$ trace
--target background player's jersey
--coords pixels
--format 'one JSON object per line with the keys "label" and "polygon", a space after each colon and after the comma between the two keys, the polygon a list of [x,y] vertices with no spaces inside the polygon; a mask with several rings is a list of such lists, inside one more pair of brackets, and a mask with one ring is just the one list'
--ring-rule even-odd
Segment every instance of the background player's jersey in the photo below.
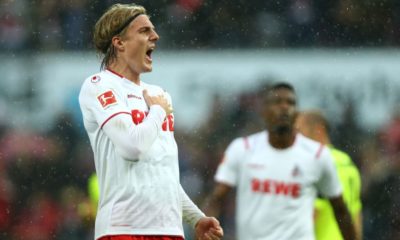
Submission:
{"label": "background player's jersey", "polygon": [[[170,235],[183,236],[182,221],[182,205],[183,191],[179,182],[178,157],[177,147],[173,133],[173,116],[169,114],[160,129],[155,128],[157,132],[155,141],[148,150],[139,154],[136,158],[126,159],[119,154],[115,145],[103,129],[109,120],[120,114],[127,114],[132,120],[136,127],[144,121],[149,111],[142,94],[143,89],[147,89],[150,95],[166,94],[161,88],[141,82],[140,86],[118,75],[106,70],[85,80],[81,90],[79,98],[85,127],[87,131],[94,154],[95,164],[99,182],[100,198],[96,219],[95,234],[96,239],[102,236],[119,234],[160,235]],[[163,117],[158,120],[161,126]],[[140,144],[138,143],[126,143],[130,144]]]}
{"label": "background player's jersey", "polygon": [[[349,155],[332,147],[329,148],[335,164],[343,191],[342,195],[352,217],[353,221],[355,221],[361,210],[362,206],[360,197],[361,187],[361,180],[359,172],[357,168],[352,161]],[[332,207],[328,200],[321,199],[317,199],[315,203],[316,212],[315,221],[315,231],[317,240],[339,240],[343,239],[342,235],[334,215]]]}
{"label": "background player's jersey", "polygon": [[327,148],[318,143],[297,133],[293,146],[283,150],[275,149],[269,145],[267,132],[263,131],[245,138],[235,139],[226,150],[224,158],[216,173],[215,180],[233,186],[237,186],[237,205],[236,214],[237,234],[239,240],[307,240],[314,239],[313,222],[313,208],[317,191],[328,197],[340,196],[341,189],[333,163]]}

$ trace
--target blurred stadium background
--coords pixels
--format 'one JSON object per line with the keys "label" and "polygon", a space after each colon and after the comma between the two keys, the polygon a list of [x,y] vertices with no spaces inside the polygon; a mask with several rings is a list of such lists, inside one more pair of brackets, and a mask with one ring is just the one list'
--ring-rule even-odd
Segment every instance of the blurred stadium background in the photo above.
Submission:
{"label": "blurred stadium background", "polygon": [[[154,72],[144,75],[144,81],[161,85],[172,94],[176,115],[175,132],[180,151],[181,177],[183,186],[191,197],[200,205],[213,184],[213,174],[224,149],[232,138],[254,132],[262,128],[262,121],[257,117],[258,105],[257,92],[260,86],[279,80],[288,81],[296,87],[299,95],[300,109],[322,109],[331,123],[334,144],[349,153],[361,171],[363,182],[362,194],[364,221],[364,240],[400,240],[400,0],[229,0],[162,0],[157,1],[134,1],[148,8],[161,39],[154,55]],[[81,83],[85,78],[99,70],[100,62],[91,44],[91,31],[96,20],[106,8],[117,1],[104,0],[0,0],[0,240],[51,240],[84,240],[93,238],[93,211],[88,193],[88,179],[94,170],[92,154],[81,120],[77,97]],[[225,227],[226,239],[234,239],[233,201],[221,220]],[[187,239],[191,239],[191,231],[187,230]],[[118,1],[125,4],[132,1]]]}

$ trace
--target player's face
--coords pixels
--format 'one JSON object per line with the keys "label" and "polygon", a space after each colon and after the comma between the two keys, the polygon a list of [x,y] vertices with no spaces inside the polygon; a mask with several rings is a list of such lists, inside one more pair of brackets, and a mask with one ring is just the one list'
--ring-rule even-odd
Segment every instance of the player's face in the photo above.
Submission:
{"label": "player's face", "polygon": [[124,50],[121,55],[128,64],[129,68],[133,71],[138,74],[152,71],[152,59],[151,55],[156,46],[156,43],[159,38],[158,34],[157,34],[153,25],[148,16],[144,15],[139,15],[136,19],[132,21],[123,37]]}
{"label": "player's face", "polygon": [[268,130],[271,132],[285,132],[292,131],[297,112],[296,107],[296,99],[295,94],[290,90],[285,88],[282,88],[271,91],[266,98],[264,116],[267,126]]}

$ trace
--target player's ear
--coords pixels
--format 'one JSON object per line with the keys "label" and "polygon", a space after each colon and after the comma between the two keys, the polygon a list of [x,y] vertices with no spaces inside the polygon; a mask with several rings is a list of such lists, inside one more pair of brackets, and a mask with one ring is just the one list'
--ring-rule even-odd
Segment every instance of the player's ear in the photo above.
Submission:
{"label": "player's ear", "polygon": [[113,47],[121,51],[124,50],[124,47],[122,39],[120,36],[114,36],[111,41],[112,41],[112,45],[115,46]]}
{"label": "player's ear", "polygon": [[293,124],[295,129],[298,131],[299,129],[299,118],[301,113],[298,111],[297,110],[294,114],[294,124]]}
{"label": "player's ear", "polygon": [[300,114],[300,113],[301,112],[296,110],[294,114],[293,120],[295,124],[296,120],[297,121]]}
{"label": "player's ear", "polygon": [[325,127],[320,124],[319,123],[316,127],[315,125],[315,134],[318,134],[319,136],[323,136],[325,132]]}

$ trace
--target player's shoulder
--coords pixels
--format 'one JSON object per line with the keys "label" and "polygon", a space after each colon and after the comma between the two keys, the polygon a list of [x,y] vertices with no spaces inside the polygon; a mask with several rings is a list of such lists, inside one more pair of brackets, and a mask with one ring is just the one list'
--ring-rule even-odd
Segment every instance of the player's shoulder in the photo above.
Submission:
{"label": "player's shoulder", "polygon": [[311,151],[315,149],[321,147],[319,146],[324,145],[319,142],[305,136],[300,133],[297,133],[296,138],[296,142],[298,146],[305,149],[306,150],[311,150]]}
{"label": "player's shoulder", "polygon": [[106,72],[108,71],[101,71],[99,72],[91,75],[85,79],[82,85],[81,90],[81,95],[86,93],[89,94],[93,92],[96,92],[104,90],[109,88],[116,89],[118,84],[115,84],[118,82],[115,76],[114,76],[110,74]]}
{"label": "player's shoulder", "polygon": [[250,150],[255,148],[259,143],[263,141],[265,142],[267,138],[267,131],[262,131],[260,132],[255,133],[248,135],[239,137],[233,140],[231,144],[232,145],[243,150]]}
{"label": "player's shoulder", "polygon": [[110,85],[110,77],[108,76],[107,75],[105,71],[102,71],[91,75],[85,79],[83,83],[81,88],[81,92],[92,91],[95,89],[102,88],[102,87]]}
{"label": "player's shoulder", "polygon": [[267,141],[268,137],[268,133],[266,130],[262,131],[251,134],[245,137],[251,141],[252,143],[256,143],[261,141],[263,142]]}
{"label": "player's shoulder", "polygon": [[337,161],[341,163],[346,164],[352,163],[351,158],[347,153],[341,150],[334,147],[331,147],[329,148],[331,153]]}
{"label": "player's shoulder", "polygon": [[349,154],[339,149],[332,147],[329,148],[329,149],[331,153],[337,167],[340,168],[347,168],[345,169],[354,168],[357,172],[358,170],[356,166],[352,160]]}
{"label": "player's shoulder", "polygon": [[109,84],[111,81],[111,76],[108,75],[106,71],[103,71],[96,73],[89,76],[85,79],[83,83],[83,87],[93,87],[100,86],[105,84]]}
{"label": "player's shoulder", "polygon": [[322,156],[320,155],[328,153],[328,151],[327,146],[319,142],[305,136],[300,133],[297,133],[296,138],[296,144],[299,149],[303,152],[308,155],[314,155],[312,156],[318,159]]}
{"label": "player's shoulder", "polygon": [[112,84],[112,80],[111,82],[110,76],[107,75],[105,71],[102,71],[97,73],[93,74],[86,78],[82,84],[79,94],[79,102],[82,104],[90,102],[90,99],[93,99],[93,97],[97,97],[100,93],[106,89],[108,89],[115,88],[115,84]]}

